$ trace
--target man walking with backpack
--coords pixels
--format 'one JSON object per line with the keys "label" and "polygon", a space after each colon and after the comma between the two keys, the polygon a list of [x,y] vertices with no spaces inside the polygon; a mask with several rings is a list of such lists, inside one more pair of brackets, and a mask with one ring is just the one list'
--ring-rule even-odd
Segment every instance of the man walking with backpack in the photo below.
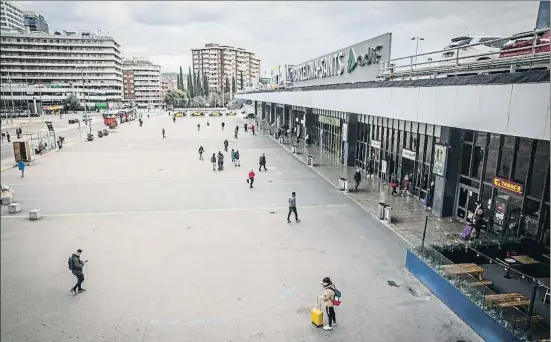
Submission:
{"label": "man walking with backpack", "polygon": [[213,166],[213,171],[216,171],[216,165],[217,161],[216,159],[216,155],[214,152],[211,158],[211,162]]}
{"label": "man walking with backpack", "polygon": [[68,263],[69,268],[72,272],[77,278],[77,284],[69,291],[75,295],[78,293],[85,292],[86,290],[82,288],[82,284],[85,280],[83,272],[83,266],[88,260],[81,262],[80,257],[83,250],[79,249],[69,258]]}
{"label": "man walking with backpack", "polygon": [[300,221],[298,217],[298,215],[296,207],[296,193],[294,192],[292,192],[292,196],[288,199],[289,209],[287,219],[288,223],[291,223],[290,219],[291,213],[294,213],[296,222],[299,223]]}
{"label": "man walking with backpack", "polygon": [[241,167],[239,166],[241,166],[240,163],[240,155],[238,150],[236,150],[235,153],[235,166]]}

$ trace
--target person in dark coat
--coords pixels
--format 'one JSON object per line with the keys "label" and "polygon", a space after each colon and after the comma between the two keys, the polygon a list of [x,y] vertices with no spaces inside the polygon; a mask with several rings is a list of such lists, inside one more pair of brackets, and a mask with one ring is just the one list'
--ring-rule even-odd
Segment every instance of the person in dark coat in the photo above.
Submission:
{"label": "person in dark coat", "polygon": [[259,159],[259,170],[260,172],[263,166],[264,168],[264,170],[267,171],[266,166],[266,158],[264,153],[263,152]]}
{"label": "person in dark coat", "polygon": [[355,190],[357,193],[361,180],[361,173],[359,168],[355,171],[354,176],[355,186]]}
{"label": "person in dark coat", "polygon": [[78,289],[78,293],[84,292],[86,291],[83,287],[82,289],[82,284],[85,280],[83,272],[83,267],[87,260],[83,262],[82,262],[80,258],[82,251],[81,249],[78,249],[76,253],[72,254],[71,260],[72,264],[73,267],[72,272],[77,278],[77,282],[75,286],[70,290],[74,295],[76,295]]}

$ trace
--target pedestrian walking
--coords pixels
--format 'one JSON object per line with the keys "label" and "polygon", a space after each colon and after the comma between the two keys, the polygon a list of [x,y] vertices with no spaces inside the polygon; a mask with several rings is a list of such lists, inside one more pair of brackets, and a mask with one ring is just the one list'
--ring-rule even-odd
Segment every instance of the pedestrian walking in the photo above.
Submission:
{"label": "pedestrian walking", "polygon": [[57,140],[57,144],[59,149],[61,150],[62,148],[62,141],[60,136]]}
{"label": "pedestrian walking", "polygon": [[164,127],[162,130],[162,138],[165,139],[166,138],[166,134],[164,133],[166,133]]}
{"label": "pedestrian walking", "polygon": [[336,321],[336,317],[334,307],[334,303],[337,291],[334,285],[329,277],[324,277],[321,283],[323,287],[323,294],[319,298],[324,305],[325,306],[328,319],[328,324],[322,329],[327,330],[332,330],[333,326],[337,325]]}
{"label": "pedestrian walking", "polygon": [[247,132],[248,126],[247,128],[247,123],[245,123],[244,126],[244,132]]}
{"label": "pedestrian walking", "polygon": [[199,160],[204,160],[203,158],[204,148],[201,146],[200,146],[198,151],[199,153]]}
{"label": "pedestrian walking", "polygon": [[264,153],[263,152],[259,159],[259,173],[261,170],[263,166],[264,168],[264,170],[267,171],[266,166],[266,158]]}
{"label": "pedestrian walking", "polygon": [[6,134],[7,142],[10,143],[11,141],[11,137],[9,133],[7,131]]}
{"label": "pedestrian walking", "polygon": [[224,130],[225,124],[224,122],[221,123],[222,128],[222,132]]}
{"label": "pedestrian walking", "polygon": [[175,124],[176,120],[176,115],[174,115],[173,117],[173,121]]}
{"label": "pedestrian walking", "polygon": [[224,151],[227,152],[228,152],[228,147],[229,143],[227,139],[225,139],[223,145],[224,143]]}
{"label": "pedestrian walking", "polygon": [[82,252],[81,248],[76,251],[77,252],[72,254],[68,261],[68,267],[77,278],[77,284],[69,291],[75,295],[79,293],[87,291],[83,287],[82,289],[82,284],[85,280],[83,272],[83,268],[84,264],[88,262],[88,260],[82,262],[80,258]]}
{"label": "pedestrian walking", "polygon": [[248,178],[247,182],[249,183],[250,188],[253,188],[253,186],[255,174],[252,168],[248,174]]}
{"label": "pedestrian walking", "polygon": [[142,119],[140,117],[139,122],[140,127],[142,127],[143,123]]}
{"label": "pedestrian walking", "polygon": [[251,130],[253,135],[255,135],[255,128],[254,124],[251,124]]}
{"label": "pedestrian walking", "polygon": [[238,137],[238,127],[237,127],[234,132],[234,136],[236,140]]}
{"label": "pedestrian walking", "polygon": [[25,162],[22,160],[21,159],[18,163],[18,168],[21,172],[21,178],[25,177],[24,176],[25,166]]}
{"label": "pedestrian walking", "polygon": [[391,196],[396,196],[397,194],[397,188],[399,185],[398,178],[397,180],[396,176],[392,176],[391,184],[392,190]]}
{"label": "pedestrian walking", "polygon": [[223,171],[223,160],[224,156],[223,155],[219,150],[218,155],[218,169],[219,171]]}
{"label": "pedestrian walking", "polygon": [[299,223],[300,221],[298,217],[298,215],[296,205],[296,193],[294,192],[292,192],[292,194],[290,198],[288,199],[289,209],[287,219],[288,223],[291,223],[290,219],[291,213],[294,213],[296,222]]}
{"label": "pedestrian walking", "polygon": [[207,124],[206,122],[207,126],[210,126],[210,120],[207,119]]}
{"label": "pedestrian walking", "polygon": [[233,163],[235,167],[235,152],[233,148],[231,151],[231,157],[232,165]]}
{"label": "pedestrian walking", "polygon": [[239,166],[241,166],[240,163],[240,155],[238,150],[236,150],[235,153],[235,166],[241,167]]}
{"label": "pedestrian walking", "polygon": [[211,162],[213,167],[213,171],[216,171],[216,164],[217,162],[216,155],[214,152],[211,158]]}
{"label": "pedestrian walking", "polygon": [[197,130],[200,131],[200,123],[198,123],[197,126]]}
{"label": "pedestrian walking", "polygon": [[359,167],[355,172],[354,176],[355,186],[355,190],[357,193],[361,180],[361,173]]}

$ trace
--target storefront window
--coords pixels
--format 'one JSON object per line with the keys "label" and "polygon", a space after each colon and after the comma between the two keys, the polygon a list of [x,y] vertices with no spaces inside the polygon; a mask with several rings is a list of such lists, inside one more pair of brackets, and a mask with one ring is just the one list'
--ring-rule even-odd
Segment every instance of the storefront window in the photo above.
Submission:
{"label": "storefront window", "polygon": [[[403,147],[404,145],[404,133],[406,132],[402,131],[399,131],[399,138],[398,147],[399,147]],[[397,150],[398,153],[400,153],[401,149],[399,148]]]}
{"label": "storefront window", "polygon": [[404,142],[403,146],[407,149],[412,150],[411,147],[411,133],[407,132],[404,132]]}
{"label": "storefront window", "polygon": [[464,141],[471,142],[475,141],[474,140],[474,131],[470,130],[465,130],[464,135]]}
{"label": "storefront window", "polygon": [[472,146],[469,144],[463,143],[462,153],[461,168],[461,174],[464,175],[469,176],[470,160],[471,160]]}
{"label": "storefront window", "polygon": [[526,206],[524,212],[524,221],[522,227],[520,228],[524,230],[524,235],[534,238],[536,238],[538,229],[538,225],[540,213],[539,211],[540,203],[534,200],[526,199]]}
{"label": "storefront window", "polygon": [[502,148],[501,158],[499,168],[498,176],[506,179],[510,179],[512,162],[514,157],[515,137],[509,136],[505,136]]}
{"label": "storefront window", "polygon": [[496,172],[498,155],[499,151],[500,137],[498,134],[490,134],[490,140],[488,148],[488,156],[486,166],[485,181],[492,183]]}
{"label": "storefront window", "polygon": [[487,138],[488,134],[487,133],[479,132],[481,133],[477,133],[476,142],[476,146],[479,146],[484,148],[486,146]]}
{"label": "storefront window", "polygon": [[423,162],[424,152],[426,135],[422,134],[420,134],[419,137],[419,148],[417,152],[417,160],[421,163]]}
{"label": "storefront window", "polygon": [[433,153],[433,142],[434,138],[432,135],[430,136],[427,135],[427,141],[425,157],[425,162],[430,163]]}
{"label": "storefront window", "polygon": [[484,207],[485,213],[486,215],[490,216],[492,216],[487,214],[491,208],[491,203],[490,201],[492,197],[493,190],[492,186],[488,185],[484,185],[483,187],[483,191],[481,197],[481,202]]}
{"label": "storefront window", "polygon": [[513,180],[522,184],[524,184],[526,180],[526,176],[528,172],[530,157],[532,150],[532,139],[526,138],[520,138],[516,155],[516,160],[514,172],[513,176]]}
{"label": "storefront window", "polygon": [[473,178],[480,179],[481,176],[484,157],[484,153],[485,149],[483,147],[474,145],[473,150],[473,155],[472,164],[471,168],[470,175]]}
{"label": "storefront window", "polygon": [[531,176],[530,184],[528,194],[536,198],[541,198],[546,182],[546,175],[549,162],[550,153],[549,149],[550,149],[549,141],[538,140],[536,144],[536,149]]}

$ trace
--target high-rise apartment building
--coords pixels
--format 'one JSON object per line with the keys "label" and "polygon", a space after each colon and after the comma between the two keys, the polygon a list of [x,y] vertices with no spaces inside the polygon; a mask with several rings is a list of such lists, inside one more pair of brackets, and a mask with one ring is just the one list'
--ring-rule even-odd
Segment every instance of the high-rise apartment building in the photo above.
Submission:
{"label": "high-rise apartment building", "polygon": [[49,29],[48,24],[45,19],[40,13],[32,11],[23,11],[24,19],[24,24],[26,28],[28,28],[30,32],[39,31],[46,33],[49,33]]}
{"label": "high-rise apartment building", "polygon": [[124,86],[124,96],[125,102],[132,102],[138,105],[138,107],[153,107],[160,106],[162,101],[161,96],[161,67],[141,58],[133,58],[123,60]]}
{"label": "high-rise apartment building", "polygon": [[[245,49],[211,43],[212,44],[205,44],[205,48],[192,49],[193,65],[193,72],[200,75],[206,75],[210,89],[214,89],[221,90],[226,84],[226,79],[230,80],[230,85],[232,77],[235,77],[236,85],[238,89],[257,84],[260,76],[260,60],[256,57],[254,53],[247,51]],[[240,82],[243,78],[243,84]]]}
{"label": "high-rise apartment building", "polygon": [[23,31],[25,27],[23,13],[19,6],[15,3],[10,1],[0,1],[0,30],[3,31],[14,30],[19,31]]}
{"label": "high-rise apartment building", "polygon": [[46,34],[42,32],[2,32],[0,43],[0,60],[1,96],[0,106],[4,109],[35,109],[37,101],[45,105],[61,104],[71,93],[77,96],[81,105],[85,103],[96,108],[108,108],[109,104],[116,104],[122,102],[123,90],[122,60],[119,43],[107,33],[101,31],[95,32],[81,31],[77,32],[57,31],[53,34]]}

